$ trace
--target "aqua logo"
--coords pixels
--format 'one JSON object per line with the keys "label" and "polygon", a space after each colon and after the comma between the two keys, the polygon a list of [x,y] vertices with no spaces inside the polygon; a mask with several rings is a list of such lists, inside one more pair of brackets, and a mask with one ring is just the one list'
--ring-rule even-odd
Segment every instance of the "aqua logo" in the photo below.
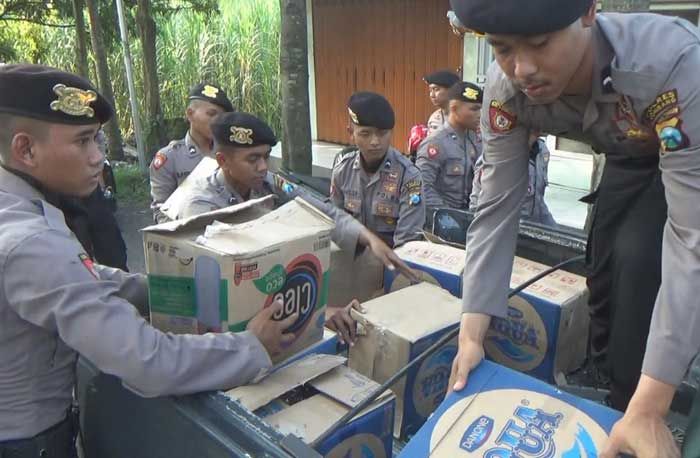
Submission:
{"label": "aqua logo", "polygon": [[493,430],[494,425],[494,421],[492,418],[485,416],[481,416],[470,425],[465,432],[460,443],[460,448],[468,452],[473,452],[479,449],[489,438]]}
{"label": "aqua logo", "polygon": [[556,454],[556,447],[554,436],[563,418],[563,413],[548,413],[542,410],[529,407],[529,401],[523,400],[522,405],[517,407],[512,418],[508,420],[505,426],[495,441],[496,446],[486,451],[483,458],[509,458],[515,456],[537,458],[553,458]]}
{"label": "aqua logo", "polygon": [[516,345],[521,346],[526,346],[538,350],[539,348],[538,343],[537,332],[534,326],[527,322],[524,318],[523,312],[512,307],[508,307],[508,319],[503,319],[497,318],[493,320],[492,328],[497,332],[507,337]]}

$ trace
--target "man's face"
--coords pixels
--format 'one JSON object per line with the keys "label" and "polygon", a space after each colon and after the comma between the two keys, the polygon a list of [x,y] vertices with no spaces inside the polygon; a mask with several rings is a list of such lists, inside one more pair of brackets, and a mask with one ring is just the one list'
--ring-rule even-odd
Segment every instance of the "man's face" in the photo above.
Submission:
{"label": "man's face", "polygon": [[431,101],[435,106],[440,108],[445,107],[448,101],[448,88],[443,87],[435,84],[429,84],[429,96]]}
{"label": "man's face", "polygon": [[524,92],[528,98],[538,103],[550,103],[566,93],[582,62],[589,45],[586,29],[593,24],[595,15],[594,11],[564,29],[551,33],[533,36],[487,34],[487,40],[492,46],[496,60],[506,76]]}
{"label": "man's face", "polygon": [[[104,158],[95,140],[100,124],[78,126],[46,123],[47,128],[41,136],[31,136],[29,159],[31,163],[28,172],[50,190],[69,196],[84,197],[92,193],[98,185],[102,173]],[[26,157],[24,163],[27,164]]]}
{"label": "man's face", "polygon": [[265,178],[268,171],[268,161],[271,151],[270,145],[259,145],[247,148],[235,147],[219,147],[216,156],[217,162],[223,171],[228,183],[242,190],[259,189],[262,187]]}
{"label": "man's face", "polygon": [[219,114],[224,112],[223,108],[217,105],[201,100],[194,100],[187,109],[186,115],[190,125],[190,129],[203,137],[210,140],[213,138],[210,126],[211,120]]}
{"label": "man's face", "polygon": [[480,123],[481,104],[466,102],[458,100],[452,100],[450,103],[450,111],[454,113],[455,119],[459,125],[466,129],[474,131],[478,130]]}
{"label": "man's face", "polygon": [[392,129],[380,129],[373,127],[353,125],[353,135],[354,143],[360,151],[366,163],[373,164],[382,159],[389,148],[391,143]]}

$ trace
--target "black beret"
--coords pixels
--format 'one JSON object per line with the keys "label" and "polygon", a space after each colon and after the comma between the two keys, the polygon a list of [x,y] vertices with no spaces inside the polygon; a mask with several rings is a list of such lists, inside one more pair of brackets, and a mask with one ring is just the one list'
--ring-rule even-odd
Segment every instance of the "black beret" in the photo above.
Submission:
{"label": "black beret", "polygon": [[534,35],[549,33],[563,29],[573,23],[591,7],[593,0],[530,0],[526,2],[522,0],[450,0],[451,7],[465,27],[477,33],[499,34]]}
{"label": "black beret", "polygon": [[207,83],[200,83],[192,88],[189,94],[188,100],[202,100],[214,104],[222,108],[227,112],[231,112],[235,110],[225,91],[221,88],[215,85]]}
{"label": "black beret", "polygon": [[242,112],[226,112],[218,115],[212,120],[210,126],[216,143],[221,146],[250,147],[262,145],[268,145],[271,147],[277,144],[277,140],[274,133],[268,124],[256,117],[250,114]]}
{"label": "black beret", "polygon": [[372,127],[380,129],[393,129],[395,124],[395,117],[394,112],[388,100],[381,95],[376,93],[361,91],[353,94],[348,101],[348,111],[352,121],[356,125]]}
{"label": "black beret", "polygon": [[448,100],[459,100],[465,102],[483,104],[483,90],[478,85],[468,82],[457,82],[448,91]]}
{"label": "black beret", "polygon": [[89,81],[77,75],[46,66],[29,64],[0,65],[0,112],[36,119],[52,123],[81,125],[107,122],[113,115],[113,108]]}
{"label": "black beret", "polygon": [[426,83],[431,84],[435,84],[442,87],[449,88],[453,85],[462,79],[455,73],[448,70],[441,70],[425,75],[423,79]]}

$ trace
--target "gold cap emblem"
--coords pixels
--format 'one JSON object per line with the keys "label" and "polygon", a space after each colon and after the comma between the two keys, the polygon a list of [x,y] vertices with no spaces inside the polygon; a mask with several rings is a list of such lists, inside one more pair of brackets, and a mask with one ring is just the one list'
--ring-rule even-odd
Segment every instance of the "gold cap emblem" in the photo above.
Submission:
{"label": "gold cap emblem", "polygon": [[53,88],[54,93],[58,96],[57,100],[51,102],[50,107],[53,111],[59,111],[72,116],[85,116],[91,119],[95,114],[94,109],[89,105],[93,102],[97,100],[97,93],[91,90],[84,90],[72,87],[68,87],[63,84],[56,84]]}
{"label": "gold cap emblem", "polygon": [[230,141],[240,144],[252,144],[253,142],[252,135],[254,130],[250,129],[236,126],[231,126],[230,129],[232,135],[230,137]]}
{"label": "gold cap emblem", "polygon": [[349,108],[348,107],[348,112],[352,122],[358,125],[360,124],[357,115]]}
{"label": "gold cap emblem", "polygon": [[471,87],[467,87],[464,92],[463,94],[466,99],[477,101],[479,92]]}
{"label": "gold cap emblem", "polygon": [[203,90],[202,91],[202,95],[203,95],[209,98],[216,98],[219,91],[219,89],[215,87],[209,85],[205,85]]}

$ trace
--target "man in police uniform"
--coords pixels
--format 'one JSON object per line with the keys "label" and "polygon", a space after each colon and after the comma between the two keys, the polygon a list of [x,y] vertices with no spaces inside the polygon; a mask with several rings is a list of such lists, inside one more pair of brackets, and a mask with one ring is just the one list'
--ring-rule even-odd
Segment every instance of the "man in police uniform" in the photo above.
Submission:
{"label": "man in police uniform", "polygon": [[224,90],[214,84],[202,83],[195,86],[189,94],[189,102],[186,112],[186,116],[190,126],[185,138],[172,142],[156,153],[150,167],[150,178],[152,202],[151,206],[156,222],[162,222],[168,219],[160,212],[160,207],[194,169],[205,156],[213,157],[212,147],[213,139],[209,124],[214,117],[223,112],[230,112],[234,109]]}
{"label": "man in police uniform", "polygon": [[173,212],[180,219],[215,210],[272,194],[277,196],[276,207],[298,197],[303,198],[333,219],[336,225],[332,235],[333,241],[343,250],[354,252],[359,244],[368,248],[390,269],[396,268],[411,279],[415,278],[414,274],[396,254],[378,237],[349,215],[329,202],[320,200],[301,187],[295,185],[268,171],[268,161],[272,148],[277,142],[274,132],[265,122],[248,113],[237,112],[221,114],[212,121],[211,128],[214,139],[215,157],[219,166],[210,176],[202,178],[189,188],[180,201],[180,207]]}
{"label": "man in police uniform", "polygon": [[[458,354],[454,361],[451,388],[462,390],[467,374],[483,358],[483,339],[492,316],[504,316],[521,204],[528,182],[527,132],[533,129],[586,142],[607,156],[606,169],[599,186],[594,221],[589,240],[591,306],[597,308],[606,296],[611,320],[608,356],[611,369],[611,400],[615,406],[626,406],[628,393],[636,388],[623,419],[616,425],[604,456],[611,457],[621,450],[642,457],[677,456],[677,451],[664,421],[676,388],[700,345],[700,307],[697,291],[700,280],[700,213],[696,207],[700,191],[700,101],[697,75],[700,70],[700,41],[697,28],[680,19],[647,14],[597,14],[592,0],[533,0],[524,9],[520,0],[451,0],[453,9],[468,28],[486,34],[497,59],[488,72],[481,129],[484,141],[484,163],[480,209],[467,234],[467,263],[464,280],[464,306]],[[639,382],[640,360],[648,333]],[[593,310],[594,320],[601,310]]]}
{"label": "man in police uniform", "polygon": [[424,80],[428,86],[430,100],[437,108],[430,116],[427,124],[430,135],[446,124],[449,114],[449,102],[448,91],[453,85],[461,80],[459,76],[452,72],[447,70],[441,70],[424,76]]}
{"label": "man in police uniform", "polygon": [[283,307],[279,302],[254,317],[246,332],[205,335],[167,335],[150,326],[138,313],[147,311],[147,291],[145,277],[94,264],[67,225],[61,206],[64,197],[86,197],[97,187],[104,159],[94,139],[101,124],[113,117],[112,108],[87,80],[56,69],[35,65],[8,65],[0,67],[0,209],[0,381],[0,456],[17,458],[54,457],[74,457],[74,427],[70,412],[77,354],[82,354],[104,372],[120,377],[125,384],[146,397],[229,388],[249,381],[263,374],[272,365],[268,355],[277,352],[294,337],[282,332],[294,322],[295,315],[281,322],[274,322],[271,315]]}
{"label": "man in police uniform", "polygon": [[354,143],[359,150],[346,155],[334,169],[331,184],[331,198],[336,206],[347,211],[390,246],[398,246],[408,241],[418,238],[425,221],[425,204],[422,197],[422,182],[419,170],[402,154],[391,146],[391,136],[395,121],[392,107],[383,96],[370,92],[357,92],[350,97],[347,108],[351,121]]}
{"label": "man in police uniform", "polygon": [[475,131],[479,128],[480,113],[483,96],[481,88],[473,83],[465,82],[457,82],[448,90],[448,122],[424,140],[419,148],[416,163],[421,172],[424,185],[428,217],[431,221],[434,211],[440,208],[468,209],[473,179],[473,167],[476,160],[481,153],[480,145],[474,144],[468,136],[469,131]]}
{"label": "man in police uniform", "polygon": [[[528,188],[521,209],[521,219],[527,221],[549,226],[556,226],[556,223],[545,201],[545,192],[548,185],[548,166],[550,158],[550,153],[544,140],[535,133],[531,133],[529,138],[530,148],[528,164]],[[474,178],[469,206],[470,211],[476,212],[481,191],[481,178],[483,166],[483,157],[478,158],[474,167]]]}

